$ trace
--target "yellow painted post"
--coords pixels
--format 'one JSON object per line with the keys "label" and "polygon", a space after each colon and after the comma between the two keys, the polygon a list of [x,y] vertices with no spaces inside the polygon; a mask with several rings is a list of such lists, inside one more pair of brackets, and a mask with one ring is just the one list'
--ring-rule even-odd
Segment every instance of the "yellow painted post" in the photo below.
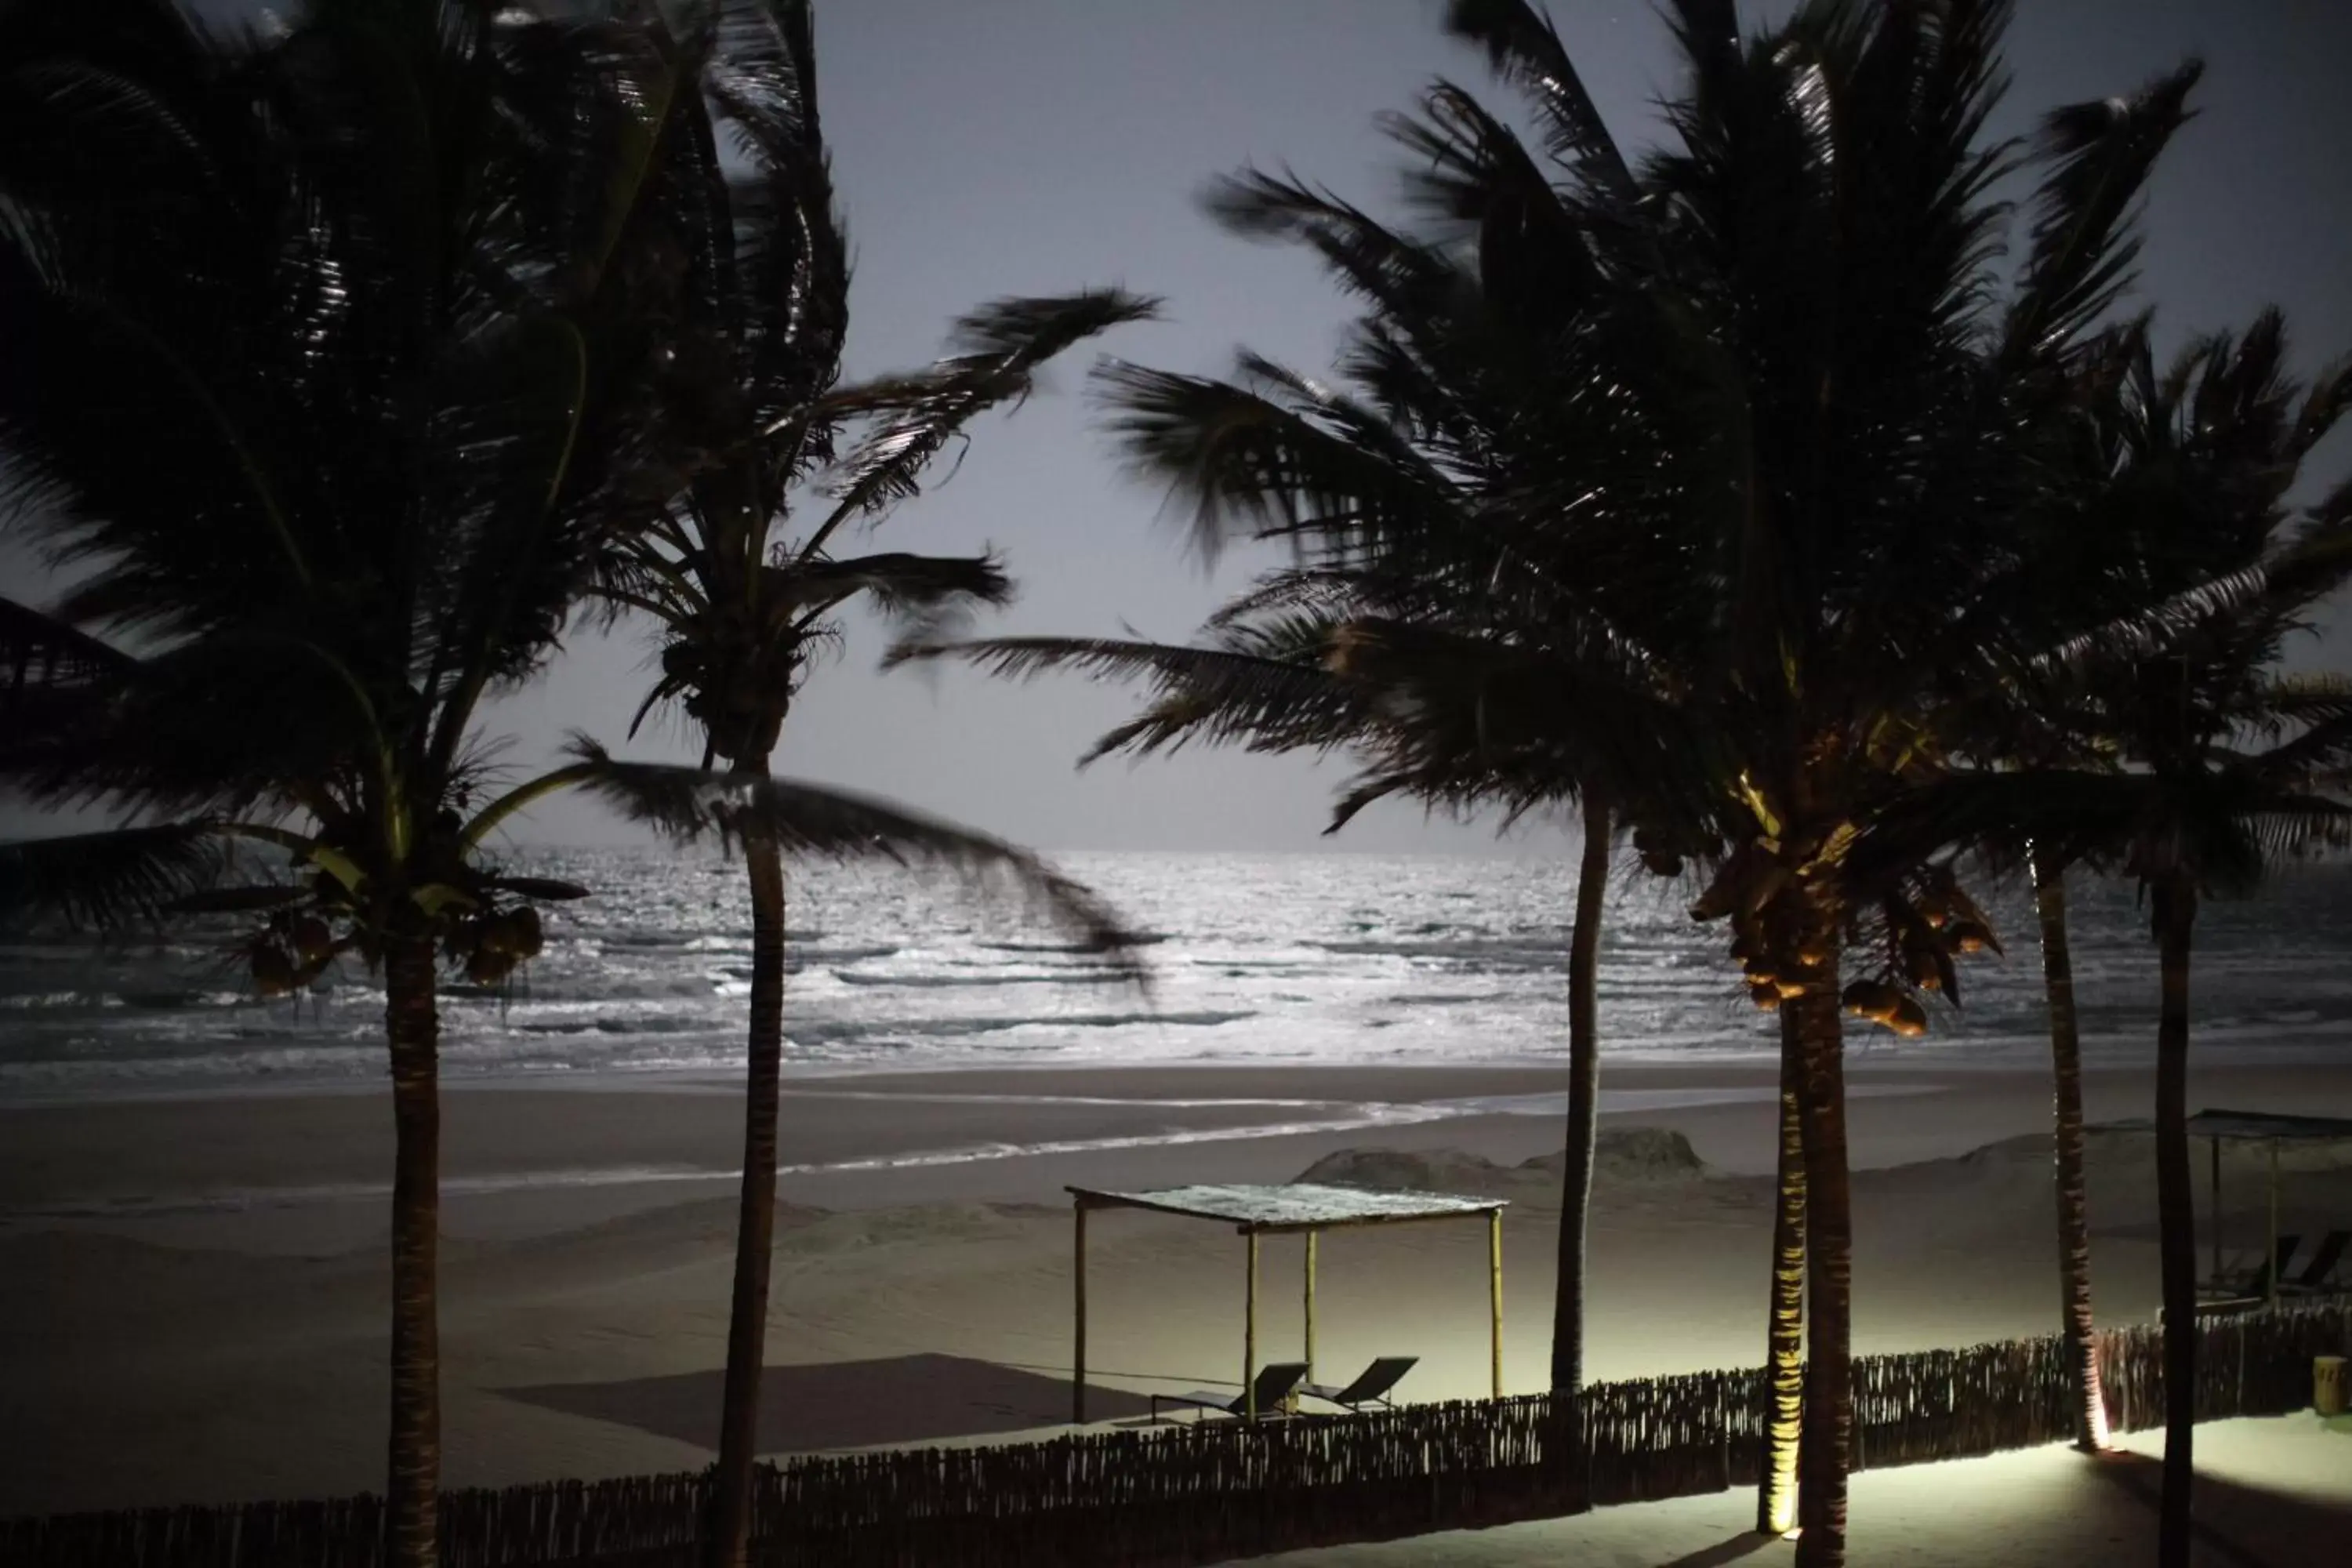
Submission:
{"label": "yellow painted post", "polygon": [[1489,1211],[1490,1325],[1491,1390],[1493,1398],[1499,1400],[1503,1395],[1503,1356],[1502,1216],[1499,1210]]}
{"label": "yellow painted post", "polygon": [[1086,1260],[1087,1207],[1083,1197],[1074,1200],[1075,1258],[1074,1262],[1074,1305],[1075,1340],[1072,1396],[1073,1424],[1086,1423],[1087,1332]]}
{"label": "yellow painted post", "polygon": [[1257,1361],[1257,1317],[1259,1263],[1259,1236],[1254,1229],[1247,1233],[1246,1299],[1244,1389],[1244,1418],[1254,1422],[1257,1416],[1255,1379]]}
{"label": "yellow painted post", "polygon": [[1313,1382],[1316,1353],[1316,1287],[1318,1233],[1310,1228],[1305,1234],[1304,1275],[1304,1358],[1307,1367],[1306,1382]]}

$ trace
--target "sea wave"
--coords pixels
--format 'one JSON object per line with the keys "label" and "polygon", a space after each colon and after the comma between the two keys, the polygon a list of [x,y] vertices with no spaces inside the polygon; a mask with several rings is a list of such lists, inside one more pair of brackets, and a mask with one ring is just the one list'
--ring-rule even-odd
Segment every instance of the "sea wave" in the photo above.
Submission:
{"label": "sea wave", "polygon": [[[1566,1049],[1565,960],[1575,876],[1562,862],[1353,856],[1076,857],[1067,867],[1151,937],[1148,999],[1078,943],[959,895],[860,869],[796,868],[798,921],[788,931],[787,1059],[794,1068],[961,1067],[998,1062],[1558,1061]],[[517,868],[589,882],[597,896],[550,911],[546,952],[503,987],[446,984],[441,999],[444,1069],[451,1076],[710,1068],[739,1060],[750,972],[750,913],[739,870],[721,860],[602,851],[520,856]],[[252,997],[231,959],[237,924],[213,919],[163,943],[102,943],[15,933],[0,950],[0,1097],[113,1091],[127,1084],[348,1081],[382,1074],[381,980],[349,962],[299,1004]],[[2337,870],[2281,879],[2263,900],[2205,905],[2198,927],[2196,1048],[2242,1058],[2338,1053],[2352,1026],[2352,876]],[[1719,930],[1694,926],[1677,899],[1638,882],[1611,895],[1598,985],[1602,1047],[1614,1059],[1769,1055],[1778,1027],[1748,1006]],[[1964,1010],[1936,1003],[1931,1034],[1916,1042],[1857,1027],[1849,1048],[1864,1061],[1916,1060],[1951,1068],[2038,1055],[2044,1026],[2032,911],[2021,890],[1992,893],[1994,921],[2013,935],[2011,957],[1963,963]],[[2152,1048],[2158,984],[2143,917],[2129,886],[2084,880],[2074,899],[2077,1006],[2093,1060],[2137,1061]]]}

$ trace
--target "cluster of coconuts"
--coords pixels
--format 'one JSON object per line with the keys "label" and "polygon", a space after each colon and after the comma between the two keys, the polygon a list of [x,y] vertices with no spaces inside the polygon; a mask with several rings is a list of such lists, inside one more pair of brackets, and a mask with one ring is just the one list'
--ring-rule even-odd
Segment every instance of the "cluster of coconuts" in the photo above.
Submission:
{"label": "cluster of coconuts", "polygon": [[1916,1037],[1927,1032],[1927,1015],[1913,991],[1953,991],[1957,983],[1950,958],[1999,947],[1998,940],[1982,911],[1958,885],[1947,868],[1937,869],[1923,893],[1907,907],[1890,905],[1890,962],[1881,977],[1859,980],[1846,987],[1841,1001],[1849,1013],[1886,1026],[1903,1037]]}
{"label": "cluster of coconuts", "polygon": [[281,910],[272,916],[266,930],[244,948],[252,982],[258,994],[269,998],[287,996],[308,988],[322,973],[339,950],[328,921],[317,915]]}
{"label": "cluster of coconuts", "polygon": [[542,924],[537,909],[526,904],[517,904],[503,910],[475,915],[457,923],[449,933],[446,945],[450,958],[463,958],[465,975],[469,982],[485,986],[501,984],[522,963],[539,955],[543,946]]}
{"label": "cluster of coconuts", "polygon": [[[1793,912],[1782,896],[1792,885],[1792,875],[1781,859],[1776,840],[1759,839],[1738,847],[1726,860],[1689,912],[1701,923],[1729,916],[1734,935],[1730,953],[1741,965],[1751,1002],[1761,1010],[1777,1012],[1782,1002],[1802,994],[1807,982],[1797,971],[1824,963],[1830,955],[1789,918]],[[1662,848],[1660,858],[1679,864],[1680,855]]]}

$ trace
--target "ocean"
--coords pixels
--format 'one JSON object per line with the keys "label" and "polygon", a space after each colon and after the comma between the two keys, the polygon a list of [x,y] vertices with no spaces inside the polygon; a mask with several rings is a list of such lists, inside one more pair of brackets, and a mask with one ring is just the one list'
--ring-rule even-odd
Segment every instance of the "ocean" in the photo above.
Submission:
{"label": "ocean", "polygon": [[[974,902],[959,883],[872,868],[807,867],[792,873],[787,1069],[803,1072],[1181,1063],[1536,1063],[1565,1059],[1565,946],[1574,889],[1573,865],[1559,858],[1106,853],[1058,858],[1151,938],[1151,994],[1124,984],[1016,908]],[[508,868],[585,882],[596,895],[549,913],[547,951],[504,989],[487,990],[453,979],[443,994],[443,1071],[449,1076],[724,1072],[738,1064],[749,970],[748,906],[739,869],[716,856],[648,848],[516,852]],[[0,1101],[132,1092],[177,1094],[362,1082],[383,1074],[380,988],[355,961],[300,999],[266,1001],[250,994],[235,952],[236,923],[216,921],[103,944],[58,936],[0,939]],[[2285,873],[2254,901],[2207,903],[2198,927],[2193,984],[2196,1050],[2242,1061],[2352,1060],[2352,871],[2337,868]],[[1748,1006],[1719,927],[1696,927],[1685,912],[1691,893],[1635,875],[1612,890],[1600,968],[1602,1048],[1612,1059],[1759,1058],[1774,1049],[1774,1022]],[[1848,1047],[1863,1061],[2017,1066],[2046,1053],[2034,921],[2022,889],[1990,900],[2008,953],[1961,960],[1962,1008],[1935,1004],[1932,1033],[1911,1042],[1854,1022]],[[2074,942],[2086,1055],[2095,1066],[2152,1058],[2157,994],[2156,955],[2131,886],[2075,879]]]}

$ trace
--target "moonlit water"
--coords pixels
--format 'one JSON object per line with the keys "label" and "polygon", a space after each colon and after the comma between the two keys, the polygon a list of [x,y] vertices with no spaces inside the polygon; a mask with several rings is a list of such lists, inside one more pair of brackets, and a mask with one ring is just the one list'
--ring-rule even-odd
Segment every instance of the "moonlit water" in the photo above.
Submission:
{"label": "moonlit water", "polygon": [[[1015,907],[973,902],[955,884],[877,869],[812,867],[793,875],[788,1067],[804,1071],[1239,1062],[1490,1063],[1556,1061],[1565,1055],[1564,958],[1574,873],[1566,860],[1296,855],[1091,854],[1061,861],[1152,937],[1153,994],[1139,994]],[[739,868],[718,858],[647,849],[520,852],[509,868],[581,880],[597,896],[550,912],[548,951],[503,992],[449,983],[444,995],[444,1072],[450,1076],[729,1070],[738,1064],[749,970],[748,906]],[[383,1073],[380,988],[355,961],[300,1004],[253,998],[234,952],[236,925],[215,921],[135,943],[16,938],[0,944],[0,1098],[363,1082]],[[2216,1058],[2352,1060],[2352,873],[2328,868],[2283,876],[2258,901],[2207,903],[2199,921],[2194,977],[2197,1049]],[[1774,1047],[1774,1023],[1747,1005],[1719,927],[1695,927],[1684,912],[1690,892],[1636,876],[1612,893],[1601,968],[1603,1048],[1614,1059],[1760,1057]],[[2010,956],[1962,959],[1963,1011],[1935,1005],[1931,1036],[1905,1043],[1855,1022],[1849,1047],[1864,1061],[2016,1065],[2042,1056],[2039,959],[2030,906],[2016,890],[1992,903]],[[2094,1062],[2143,1060],[2153,1053],[2155,954],[2130,887],[2076,880],[2074,936],[2084,1041]]]}

